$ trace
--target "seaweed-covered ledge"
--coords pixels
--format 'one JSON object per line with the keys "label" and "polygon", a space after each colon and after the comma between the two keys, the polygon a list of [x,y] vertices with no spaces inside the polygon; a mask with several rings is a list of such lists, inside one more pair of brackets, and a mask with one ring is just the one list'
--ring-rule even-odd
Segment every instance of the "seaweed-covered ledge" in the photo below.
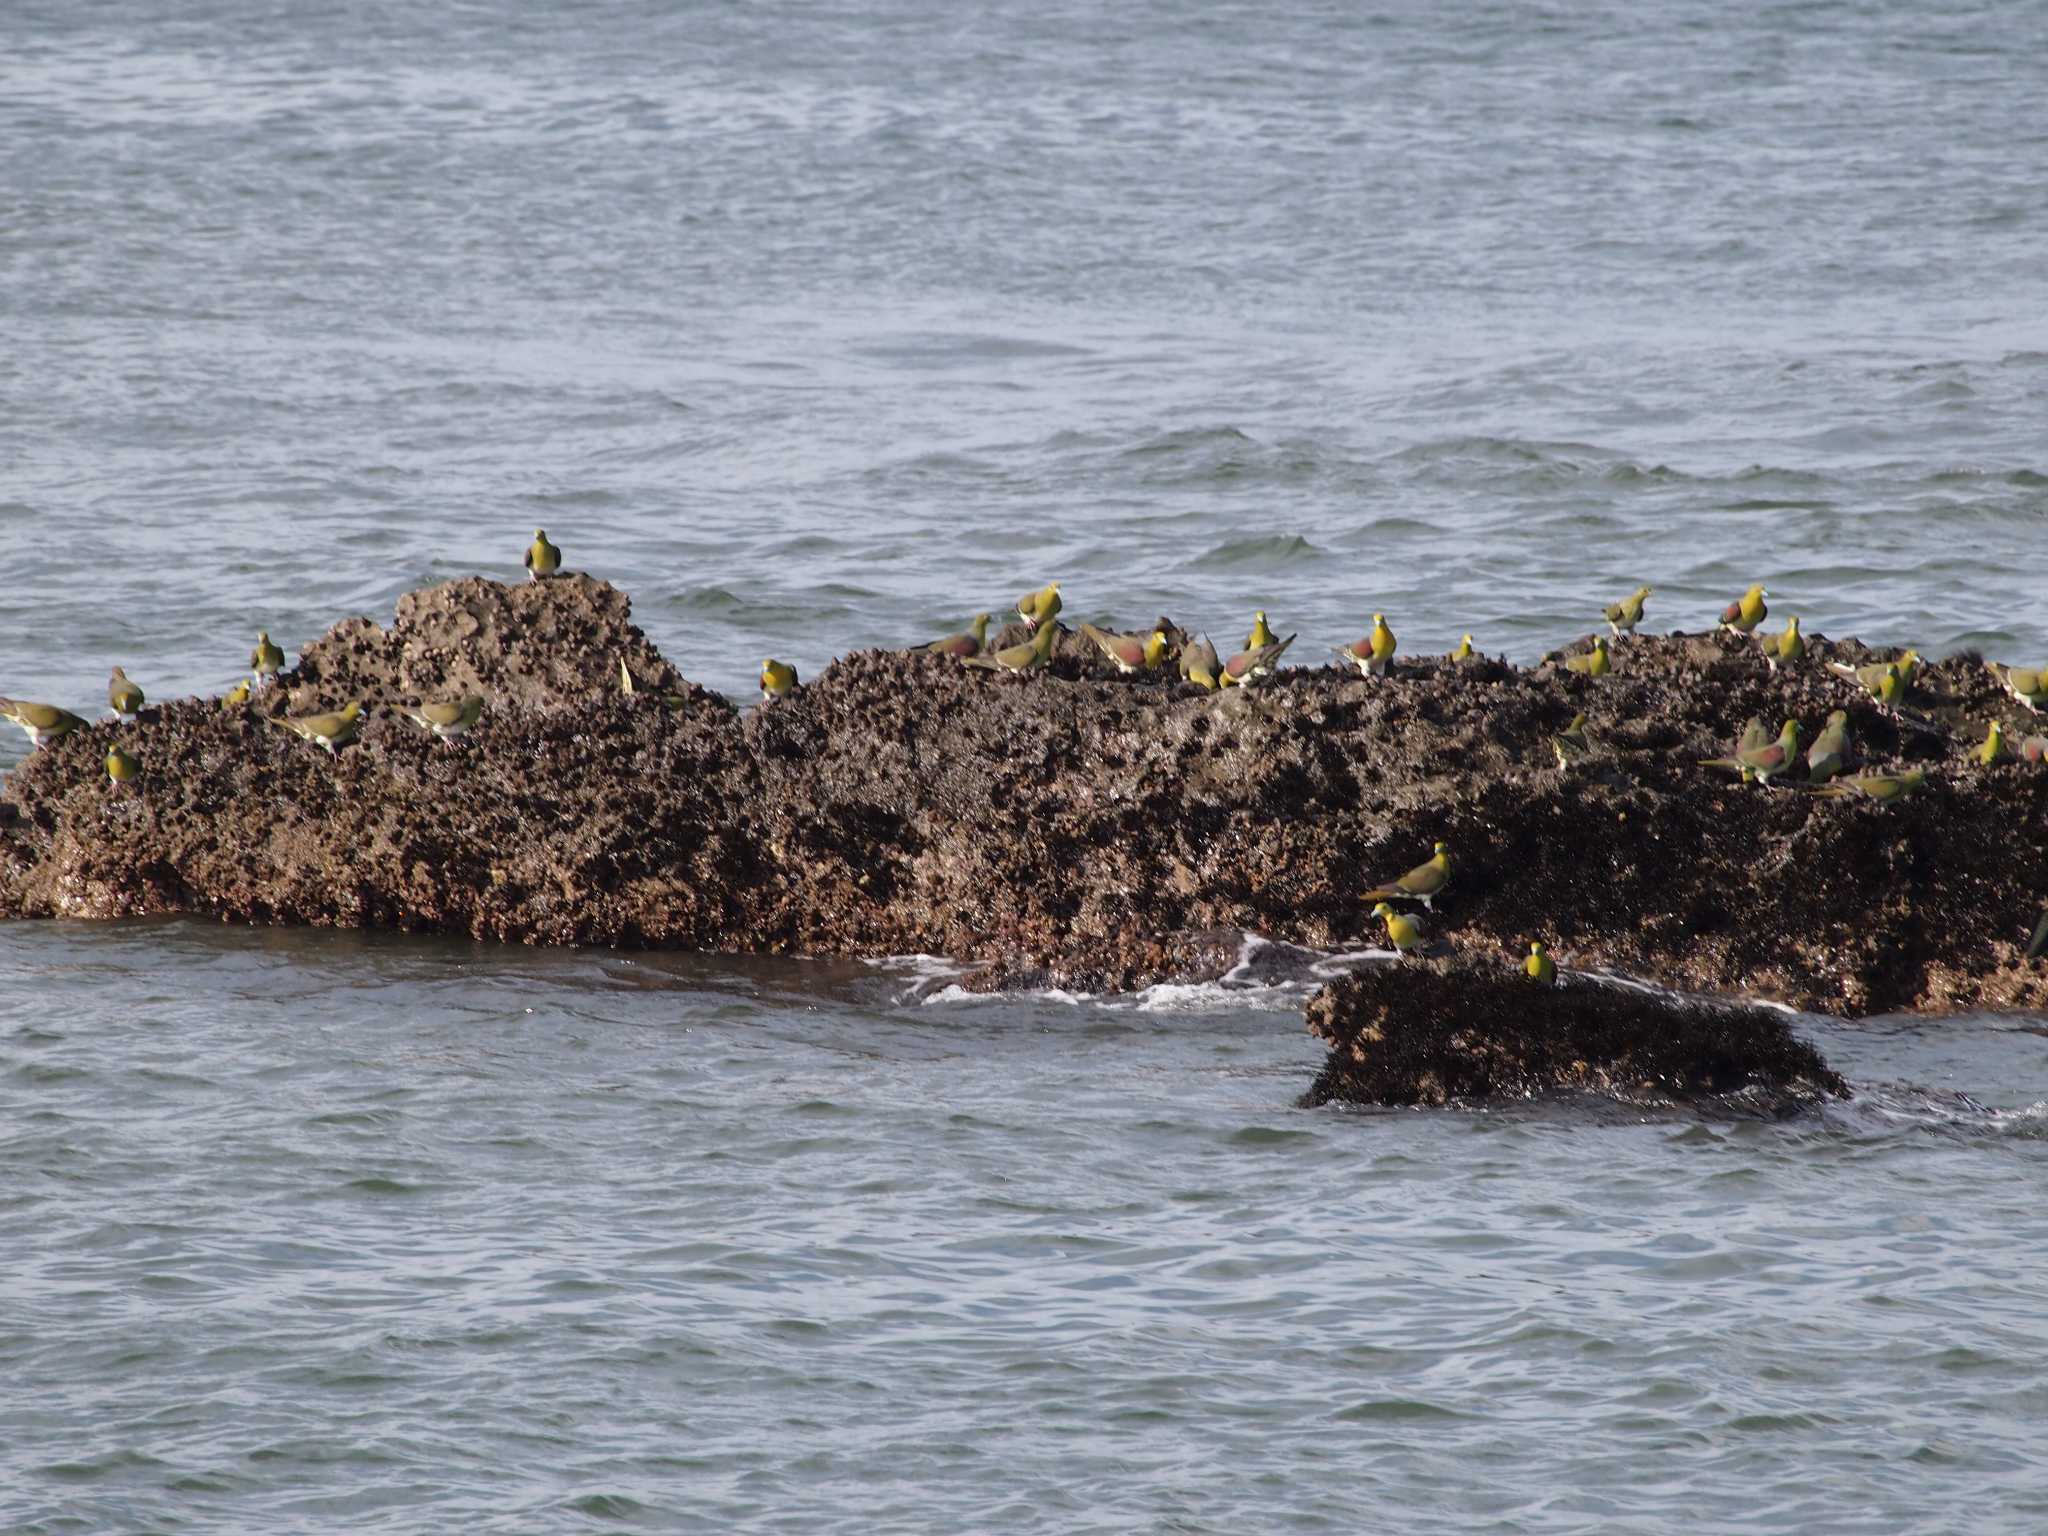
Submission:
{"label": "seaweed-covered ledge", "polygon": [[[2048,1006],[2048,972],[2021,954],[2048,887],[2048,771],[2026,763],[1979,769],[1954,738],[1888,714],[1821,663],[1868,653],[1814,636],[1806,663],[1768,673],[1751,644],[1724,635],[1629,639],[1607,677],[1406,657],[1391,679],[1293,668],[1254,688],[1209,695],[1160,673],[1123,677],[1073,644],[1041,675],[1002,678],[926,654],[856,652],[780,701],[746,712],[683,679],[632,624],[625,595],[588,577],[510,586],[469,578],[406,596],[390,629],[351,618],[305,649],[297,668],[249,707],[185,699],[73,733],[29,755],[0,793],[0,912],[14,917],[192,912],[230,921],[375,926],[527,942],[874,955],[926,951],[987,963],[991,985],[1024,977],[1099,991],[1212,972],[1228,929],[1328,950],[1374,933],[1360,893],[1449,842],[1456,878],[1431,927],[1452,950],[1507,967],[1540,935],[1564,965],[1644,974],[1691,991],[1757,994],[1828,1012]],[[1752,715],[1817,723],[1833,708],[1848,709],[1866,762],[1931,767],[1927,788],[1893,806],[1747,786],[1699,767]],[[1982,666],[1959,659],[1920,672],[1919,705],[1961,734],[2000,702]],[[259,716],[335,708],[355,698],[371,710],[358,742],[331,757]],[[436,741],[390,707],[472,690],[490,700],[480,725],[458,740]],[[1546,742],[1582,709],[1595,736],[1591,754],[1561,770]],[[116,740],[142,759],[140,792],[110,786],[100,765]]]}

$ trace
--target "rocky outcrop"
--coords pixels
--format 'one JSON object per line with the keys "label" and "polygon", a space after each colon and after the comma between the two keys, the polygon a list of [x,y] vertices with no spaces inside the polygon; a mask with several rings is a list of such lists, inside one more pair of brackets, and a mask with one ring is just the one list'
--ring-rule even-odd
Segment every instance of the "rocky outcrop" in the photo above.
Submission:
{"label": "rocky outcrop", "polygon": [[1308,1001],[1308,1029],[1332,1047],[1304,1104],[1441,1105],[1588,1091],[1635,1104],[1710,1109],[1716,1113],[1779,1118],[1849,1094],[1843,1081],[1795,1031],[1782,1010],[1684,997],[1657,989],[1573,975],[1542,986],[1504,966],[1458,961],[1375,965],[1328,984]]}
{"label": "rocky outcrop", "polygon": [[[1723,635],[1628,640],[1608,677],[1412,658],[1385,681],[1319,668],[1290,669],[1261,687],[1213,696],[1159,674],[1121,677],[1073,644],[1040,676],[1000,677],[923,654],[855,653],[776,704],[745,711],[683,680],[632,625],[625,596],[603,583],[570,577],[514,587],[467,579],[408,596],[389,630],[355,618],[309,647],[281,690],[241,710],[198,699],[153,706],[135,724],[99,724],[30,755],[0,798],[0,914],[100,916],[183,910],[233,921],[381,926],[529,942],[873,955],[922,951],[989,963],[980,985],[1036,980],[1096,991],[1215,973],[1236,930],[1330,951],[1374,941],[1358,892],[1415,864],[1439,837],[1452,845],[1456,881],[1430,926],[1454,952],[1510,968],[1536,935],[1567,965],[1650,975],[1691,991],[1757,994],[1828,1012],[2048,1006],[2048,970],[2020,957],[2048,887],[2048,771],[2022,763],[1981,770],[1949,735],[1888,715],[1820,663],[1868,653],[1812,636],[1813,658],[1772,676],[1749,644]],[[1817,724],[1834,707],[1850,709],[1867,761],[1935,768],[1921,794],[1892,806],[1747,787],[1698,766],[1753,714]],[[2012,714],[1980,664],[1956,659],[1921,673],[1919,707],[1977,740],[1987,713]],[[338,705],[353,697],[374,706],[359,743],[331,758],[261,717]],[[479,727],[441,743],[381,706],[473,689],[492,700]],[[1545,741],[1582,708],[1598,741],[1592,757],[1564,772]],[[141,793],[113,790],[99,765],[116,739],[144,761]],[[620,693],[621,657],[640,691]]]}

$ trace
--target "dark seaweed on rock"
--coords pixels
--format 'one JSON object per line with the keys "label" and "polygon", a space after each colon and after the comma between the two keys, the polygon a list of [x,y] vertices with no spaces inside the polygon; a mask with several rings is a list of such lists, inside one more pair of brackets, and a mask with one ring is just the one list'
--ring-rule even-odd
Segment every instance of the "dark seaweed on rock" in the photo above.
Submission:
{"label": "dark seaweed on rock", "polygon": [[1599,1092],[1637,1103],[1708,1106],[1733,1113],[1774,1117],[1847,1095],[1847,1087],[1777,1009],[1683,998],[1667,993],[1572,977],[1555,986],[1536,986],[1507,963],[1451,962],[1379,964],[1327,984],[1310,999],[1306,1012],[1310,1032],[1331,1045],[1326,1064],[1302,1102],[1432,1106],[1569,1091]]}
{"label": "dark seaweed on rock", "polygon": [[[1360,893],[1450,842],[1456,876],[1430,927],[1455,950],[1517,953],[1544,936],[1565,965],[1651,975],[1694,991],[1755,992],[1824,1011],[2048,1005],[2048,971],[2021,954],[2048,887],[2048,771],[1968,766],[1947,737],[1895,721],[1820,663],[1871,654],[1810,636],[1814,660],[1773,675],[1733,636],[1631,638],[1607,678],[1405,657],[1389,679],[1295,667],[1256,688],[1210,695],[1163,672],[1122,677],[1073,637],[1042,676],[997,676],[918,652],[844,656],[787,698],[746,713],[680,677],[630,622],[628,599],[605,582],[567,577],[511,587],[471,578],[406,596],[389,630],[355,618],[337,626],[251,711],[186,700],[68,735],[26,758],[0,800],[0,914],[103,916],[184,910],[239,921],[381,926],[531,942],[857,955],[926,951],[989,964],[976,985],[1039,984],[1102,992],[1215,974],[1239,931],[1329,951],[1377,938]],[[1743,786],[1694,763],[1723,750],[1749,714],[1818,723],[1832,707],[1850,710],[1866,763],[1943,763],[1920,794],[1895,807]],[[1920,674],[1919,706],[1961,731],[2002,699],[1984,668],[1949,661]],[[359,743],[332,759],[255,717],[287,708],[300,713],[363,698],[373,711]],[[492,701],[477,729],[438,743],[386,707],[469,690]],[[1581,708],[1600,750],[1563,772],[1546,743]],[[143,758],[142,794],[111,793],[100,763],[116,739]],[[619,691],[622,657],[640,691]]]}

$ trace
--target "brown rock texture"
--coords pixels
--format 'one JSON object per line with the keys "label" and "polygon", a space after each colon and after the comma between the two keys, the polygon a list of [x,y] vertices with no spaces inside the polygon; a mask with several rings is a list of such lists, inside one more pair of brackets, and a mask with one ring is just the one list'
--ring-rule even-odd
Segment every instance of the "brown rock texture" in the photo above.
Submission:
{"label": "brown rock texture", "polygon": [[[1211,695],[1161,674],[1124,677],[1072,638],[1044,675],[1002,677],[922,654],[857,652],[777,703],[745,711],[681,679],[632,624],[625,595],[586,577],[508,587],[472,578],[408,595],[389,629],[352,618],[309,647],[281,687],[241,710],[185,699],[76,733],[28,756],[0,797],[0,915],[96,917],[181,910],[244,922],[390,927],[527,942],[872,955],[926,951],[987,963],[980,986],[1041,982],[1099,991],[1220,973],[1237,930],[1329,951],[1378,941],[1360,893],[1450,842],[1456,876],[1429,927],[1454,951],[1511,968],[1536,936],[1567,966],[1648,975],[1690,991],[1752,993],[1827,1012],[2048,1006],[2048,970],[2020,956],[2048,889],[2048,770],[1969,761],[1985,717],[2017,713],[1979,662],[1959,658],[1922,671],[1914,706],[1944,730],[1890,716],[1821,664],[1872,653],[1810,636],[1814,656],[1775,675],[1734,636],[1637,637],[1618,645],[1610,677],[1411,657],[1387,680],[1298,666],[1253,689]],[[1748,714],[1818,725],[1837,706],[1851,711],[1865,762],[1934,770],[1921,794],[1893,806],[1745,786],[1694,761],[1725,750]],[[337,707],[354,697],[373,709],[359,742],[331,758],[261,716]],[[491,699],[480,726],[457,741],[437,742],[386,706],[473,690]],[[1583,708],[1599,750],[1567,772],[1556,767],[1546,739]],[[141,792],[112,789],[100,765],[115,740],[143,759]],[[622,656],[640,691],[619,691]]]}
{"label": "brown rock texture", "polygon": [[1686,999],[1669,993],[1570,976],[1542,986],[1503,966],[1462,961],[1382,963],[1330,983],[1309,999],[1308,1029],[1332,1047],[1324,1067],[1302,1103],[1312,1106],[1330,1102],[1432,1106],[1569,1091],[1594,1092],[1642,1105],[1670,1105],[1776,1118],[1849,1093],[1812,1046],[1797,1037],[1784,1012],[1760,1006]]}

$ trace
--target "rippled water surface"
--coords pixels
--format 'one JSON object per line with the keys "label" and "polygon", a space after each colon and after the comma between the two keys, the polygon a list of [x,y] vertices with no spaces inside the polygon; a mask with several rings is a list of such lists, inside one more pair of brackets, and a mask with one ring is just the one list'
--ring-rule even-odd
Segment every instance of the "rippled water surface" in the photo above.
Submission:
{"label": "rippled water surface", "polygon": [[[738,692],[770,652],[811,673],[848,648],[933,634],[1057,576],[1075,615],[1241,631],[1254,606],[1320,648],[1388,611],[1406,646],[1540,654],[1639,581],[1655,582],[1651,627],[1696,626],[1752,579],[1811,630],[2048,663],[2048,202],[2048,8],[2019,5],[1073,5],[309,4],[304,0],[12,0],[0,34],[0,691],[90,708],[115,661],[158,697],[228,685],[259,626],[293,647],[422,583],[477,570],[510,577],[533,525],[634,596],[636,618],[689,676]],[[0,1530],[169,1530],[2038,1531],[2048,1527],[2044,1053],[2039,1020],[1811,1024],[1859,1100],[1800,1125],[1720,1125],[1568,1102],[1457,1116],[1295,1110],[1317,1060],[1294,991],[1157,992],[1138,999],[942,1001],[916,969],[519,952],[170,925],[12,927],[0,944]]]}

